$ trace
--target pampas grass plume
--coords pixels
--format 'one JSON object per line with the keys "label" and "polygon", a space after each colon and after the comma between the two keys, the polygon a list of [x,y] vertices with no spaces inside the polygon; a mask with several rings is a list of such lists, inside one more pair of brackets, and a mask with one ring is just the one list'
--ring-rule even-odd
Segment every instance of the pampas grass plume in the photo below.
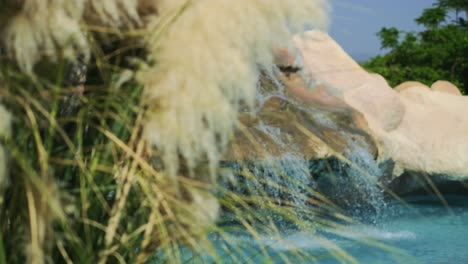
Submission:
{"label": "pampas grass plume", "polygon": [[[44,56],[56,61],[62,57],[74,59],[79,54],[89,56],[89,44],[81,23],[102,24],[117,30],[123,27],[144,26],[150,34],[147,42],[150,55],[148,59],[155,62],[154,66],[138,74],[140,82],[146,87],[144,97],[150,107],[145,133],[146,140],[159,150],[168,174],[173,176],[177,174],[181,161],[191,170],[201,161],[208,161],[211,169],[209,174],[213,174],[224,147],[230,139],[237,120],[237,112],[241,105],[252,106],[260,68],[271,69],[273,65],[272,46],[291,47],[292,33],[303,30],[304,26],[324,27],[327,22],[327,2],[323,0],[240,0],[236,1],[222,0],[189,1],[183,0],[104,0],[100,1],[82,0],[24,0],[22,8],[6,25],[1,36],[7,51],[24,71],[31,73],[36,62]],[[148,25],[141,24],[140,9],[148,6],[155,7],[157,19]],[[161,27],[165,30],[163,35],[158,34],[156,38],[150,36],[152,32],[161,32]]]}
{"label": "pampas grass plume", "polygon": [[78,52],[86,54],[88,47],[85,35],[81,29],[79,23],[84,7],[84,0],[24,0],[23,6],[19,13],[13,16],[4,29],[1,36],[3,43],[10,55],[14,57],[20,68],[28,73],[32,73],[33,65],[46,55],[53,60],[58,60],[58,49],[65,57],[72,58],[77,56]]}
{"label": "pampas grass plume", "polygon": [[[193,233],[201,233],[214,223],[222,207],[212,191],[218,163],[238,124],[237,113],[244,108],[253,108],[261,70],[272,73],[274,66],[274,47],[293,48],[292,35],[308,26],[322,28],[327,25],[327,0],[70,0],[22,0],[13,13],[6,16],[0,12],[0,21],[6,21],[0,27],[0,50],[11,58],[8,63],[15,62],[23,74],[33,74],[35,65],[41,60],[60,61],[66,59],[74,60],[81,56],[90,57],[90,47],[116,48],[103,45],[106,29],[120,37],[129,36],[123,31],[137,29],[140,34],[131,34],[135,41],[143,41],[146,49],[141,68],[133,69],[131,73],[143,88],[140,108],[138,85],[129,86],[132,103],[138,106],[138,117],[131,134],[129,146],[125,145],[123,133],[98,128],[112,143],[112,165],[120,166],[118,157],[131,157],[128,171],[121,174],[109,171],[107,157],[103,157],[103,166],[93,165],[101,161],[99,155],[80,157],[72,144],[67,145],[72,155],[61,155],[62,147],[56,152],[47,152],[59,133],[65,142],[70,136],[57,130],[44,138],[45,144],[41,137],[42,127],[37,126],[33,139],[42,158],[37,165],[34,153],[24,156],[41,169],[38,175],[25,173],[21,179],[25,185],[9,186],[12,191],[24,191],[26,197],[18,196],[27,207],[23,212],[11,214],[20,227],[26,220],[28,228],[12,235],[29,237],[25,258],[31,263],[48,262],[48,255],[55,246],[65,260],[69,258],[68,253],[84,255],[82,250],[90,246],[89,257],[99,251],[100,263],[106,263],[107,259],[131,248],[139,248],[137,240],[122,236],[131,225],[122,226],[123,220],[133,219],[130,203],[138,202],[137,218],[150,216],[144,231],[143,249],[151,250],[174,242]],[[70,182],[81,181],[77,191],[82,206],[83,219],[105,225],[105,237],[100,236],[102,232],[87,232],[88,223],[83,222],[86,241],[74,233],[70,235],[72,243],[63,244],[56,223],[66,221],[64,205],[75,203],[71,197],[69,202],[63,201],[61,181],[65,177],[53,173],[63,169]],[[93,89],[89,89],[89,100],[83,101],[84,114],[83,122],[87,123],[112,113],[97,113],[90,102],[97,103],[102,99],[91,100]],[[125,119],[115,119],[117,130],[128,125],[127,115],[134,116],[134,108],[125,105],[125,101],[113,101]],[[7,154],[0,142],[0,192],[7,185]],[[0,104],[0,137],[9,137],[11,116]],[[103,149],[100,138],[88,143],[93,154]],[[108,188],[116,188],[115,193],[109,192],[109,199],[115,199],[111,209],[102,194]],[[172,225],[165,226],[166,222],[183,229],[175,229],[184,236],[171,236]],[[34,105],[38,118],[44,118],[41,103]],[[23,88],[23,83],[9,86],[12,94]],[[78,131],[75,139],[78,145],[84,143],[83,136]],[[108,178],[94,175],[116,176],[116,187]],[[86,243],[96,238],[96,250]],[[110,96],[123,90],[105,90]],[[148,149],[154,150],[155,159],[149,158]],[[131,236],[137,238],[143,229],[139,228]],[[104,81],[102,89],[116,85]],[[179,175],[196,177],[196,181],[183,177]],[[77,117],[77,127],[84,125]],[[106,185],[97,187],[95,180]],[[144,260],[147,256],[143,254],[138,259]],[[33,112],[29,118],[37,119]]]}
{"label": "pampas grass plume", "polygon": [[16,61],[21,69],[28,73],[32,73],[34,65],[44,56],[55,62],[62,57],[74,59],[79,55],[89,56],[89,45],[86,33],[81,24],[84,16],[86,23],[104,25],[114,29],[140,24],[140,20],[137,12],[139,0],[101,0],[97,1],[91,0],[24,0],[21,9],[9,20],[1,33],[1,39],[8,52]]}
{"label": "pampas grass plume", "polygon": [[[155,63],[154,67],[139,74],[139,79],[145,86],[145,95],[152,110],[149,115],[145,133],[147,140],[161,152],[169,175],[176,176],[181,157],[190,170],[203,160],[208,160],[212,176],[226,143],[230,140],[237,121],[237,113],[241,105],[253,106],[260,68],[269,69],[273,67],[272,46],[291,47],[291,34],[302,30],[306,24],[321,28],[326,25],[327,3],[321,0],[296,0],[292,1],[274,0],[221,0],[187,1],[161,0],[158,6],[161,18],[174,17],[165,34],[155,39],[149,38],[148,42],[151,58]],[[186,4],[184,11],[177,13]]]}

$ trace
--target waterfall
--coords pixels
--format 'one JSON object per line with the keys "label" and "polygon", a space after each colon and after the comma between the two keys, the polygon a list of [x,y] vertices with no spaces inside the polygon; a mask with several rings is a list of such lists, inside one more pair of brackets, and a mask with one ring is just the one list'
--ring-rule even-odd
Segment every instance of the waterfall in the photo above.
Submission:
{"label": "waterfall", "polygon": [[[265,153],[257,157],[226,163],[224,167],[230,167],[237,181],[228,188],[239,193],[262,197],[267,196],[274,199],[277,204],[291,204],[302,210],[308,207],[307,200],[319,192],[348,214],[360,220],[367,222],[375,222],[385,209],[384,193],[378,184],[379,180],[383,173],[375,159],[375,154],[371,152],[367,138],[357,131],[351,114],[328,107],[322,107],[318,102],[301,103],[288,95],[283,84],[275,78],[276,68],[270,74],[266,73],[261,80],[257,90],[257,103],[254,111],[257,116],[257,122],[249,125],[249,129],[260,136],[255,137],[256,145],[260,147]],[[293,122],[302,122],[301,125],[310,132],[309,134],[317,137],[316,141],[338,154],[322,157],[308,157],[304,152],[304,144],[311,144],[307,139],[300,141],[292,131],[294,127]],[[278,105],[273,104],[267,105],[270,98],[279,101]],[[253,144],[245,144],[249,151],[254,148]],[[282,109],[281,103],[288,105]],[[310,147],[311,151],[316,151],[314,147]],[[266,111],[262,107],[270,107]],[[344,146],[340,151],[339,146]]]}

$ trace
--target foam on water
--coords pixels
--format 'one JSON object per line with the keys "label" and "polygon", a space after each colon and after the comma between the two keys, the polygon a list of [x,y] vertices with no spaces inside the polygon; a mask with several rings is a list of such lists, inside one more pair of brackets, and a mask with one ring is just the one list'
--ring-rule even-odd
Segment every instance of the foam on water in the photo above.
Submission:
{"label": "foam on water", "polygon": [[341,231],[337,232],[339,236],[355,240],[362,240],[369,239],[385,241],[396,240],[404,240],[417,239],[417,234],[409,230],[389,231],[383,228],[379,228],[370,226],[362,226],[360,227],[350,227]]}
{"label": "foam on water", "polygon": [[[343,263],[342,259],[337,258],[332,245],[339,248],[351,256],[359,263],[365,264],[382,263],[386,264],[401,263],[468,263],[468,243],[466,239],[468,235],[468,197],[454,197],[456,202],[451,213],[439,201],[411,203],[406,205],[394,201],[388,204],[391,209],[399,212],[399,214],[390,213],[388,217],[376,224],[371,225],[349,224],[326,232],[326,230],[304,230],[288,232],[282,235],[264,235],[254,240],[248,232],[235,234],[228,242],[233,248],[245,248],[245,256],[241,259],[247,263],[284,263],[282,256],[294,261],[299,251],[304,257],[292,263]],[[261,248],[265,248],[270,256],[263,255]]]}
{"label": "foam on water", "polygon": [[[234,188],[247,188],[248,192],[254,195],[262,195],[266,194],[275,199],[276,203],[281,204],[286,200],[299,208],[308,209],[306,201],[310,188],[319,191],[324,191],[331,196],[335,195],[335,200],[347,206],[353,217],[367,224],[324,219],[334,223],[329,226],[318,226],[310,229],[293,227],[288,229],[288,224],[278,225],[280,234],[263,233],[254,237],[247,230],[237,231],[226,238],[212,238],[222,255],[236,254],[225,248],[241,248],[245,256],[237,256],[246,263],[284,263],[281,258],[271,260],[270,257],[280,253],[294,258],[298,252],[304,253],[304,260],[292,263],[311,263],[314,256],[320,260],[316,263],[342,263],[333,252],[337,248],[351,255],[360,263],[468,263],[468,227],[468,202],[451,210],[453,214],[439,205],[414,204],[409,206],[387,200],[378,183],[383,174],[373,155],[369,151],[363,138],[342,134],[347,141],[349,148],[342,156],[349,161],[337,160],[329,175],[325,173],[315,180],[311,172],[310,161],[305,158],[292,143],[292,138],[285,137],[281,129],[260,123],[256,128],[269,136],[285,153],[280,156],[268,155],[260,161],[250,161],[246,167],[257,180],[243,179],[243,184],[234,185]],[[325,127],[334,128],[333,120],[324,115],[303,109],[313,115],[317,123]],[[284,87],[276,81],[279,89],[272,93],[261,93],[258,105],[261,105],[272,96],[283,96]],[[241,176],[243,168],[236,164],[234,171]],[[323,178],[331,177],[334,173],[337,181],[324,181]],[[320,164],[316,165],[318,172],[324,172]],[[230,245],[222,249],[220,241]],[[263,256],[265,247],[271,255]],[[318,216],[310,222],[329,216]]]}

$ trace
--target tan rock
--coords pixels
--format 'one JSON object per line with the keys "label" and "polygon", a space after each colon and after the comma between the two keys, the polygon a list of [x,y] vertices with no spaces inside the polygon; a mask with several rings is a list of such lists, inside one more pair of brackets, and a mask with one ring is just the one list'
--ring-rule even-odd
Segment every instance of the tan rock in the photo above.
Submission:
{"label": "tan rock", "polygon": [[328,106],[334,109],[341,108],[349,108],[349,106],[342,100],[331,94],[326,86],[322,84],[315,85],[310,89],[303,78],[297,74],[289,74],[287,75],[281,75],[280,78],[283,83],[286,87],[286,93],[290,96],[300,101],[305,103],[310,102],[319,104],[323,107]]}
{"label": "tan rock", "polygon": [[[400,170],[413,171],[435,175],[441,174],[453,179],[466,179],[468,175],[468,114],[468,98],[457,94],[453,87],[430,89],[426,86],[416,82],[409,82],[397,87],[398,92],[390,88],[386,81],[380,76],[367,73],[356,63],[325,33],[314,31],[309,31],[295,38],[296,43],[303,56],[305,69],[312,79],[323,82],[340,91],[343,99],[349,105],[362,113],[369,123],[371,133],[381,145],[379,152],[379,160],[392,159]],[[442,82],[434,87],[442,87]]]}
{"label": "tan rock", "polygon": [[427,85],[421,83],[416,81],[407,81],[400,84],[394,88],[395,91],[400,92],[405,90],[409,88],[416,87],[430,89]]}
{"label": "tan rock", "polygon": [[230,146],[231,152],[225,160],[252,160],[268,158],[268,155],[280,157],[286,153],[299,153],[310,159],[318,159],[360,148],[351,142],[353,138],[358,137],[360,142],[370,153],[379,154],[379,160],[391,160],[395,163],[393,167],[395,177],[403,175],[405,171],[422,173],[432,175],[443,175],[450,180],[462,180],[468,178],[468,98],[455,93],[454,87],[441,89],[442,81],[431,89],[419,82],[405,82],[393,90],[382,76],[368,73],[355,62],[326,34],[318,31],[310,31],[295,37],[295,42],[303,57],[305,75],[318,85],[308,88],[303,78],[294,74],[286,75],[281,78],[287,89],[284,95],[270,98],[260,108],[256,116],[245,113],[241,117],[241,129],[236,135],[236,141]]}
{"label": "tan rock", "polygon": [[298,61],[298,57],[294,55],[291,51],[286,48],[275,47],[273,48],[274,58],[274,64],[281,67],[298,67],[299,65]]}
{"label": "tan rock", "polygon": [[309,159],[319,159],[333,156],[336,152],[341,154],[359,145],[370,152],[372,156],[377,156],[377,148],[367,126],[367,122],[362,115],[338,99],[330,99],[331,95],[325,95],[325,90],[315,90],[301,100],[297,100],[290,94],[285,97],[272,97],[265,102],[255,116],[249,113],[242,113],[240,117],[240,128],[236,133],[234,139],[224,156],[223,160],[228,161],[255,160],[262,160],[274,157],[280,158],[289,153],[294,153]]}
{"label": "tan rock", "polygon": [[406,108],[406,113],[400,126],[395,130],[385,134],[381,135],[381,138],[386,155],[398,163],[406,170],[411,171],[422,172],[430,174],[443,174],[450,178],[459,179],[468,176],[468,118],[465,113],[468,105],[468,98],[421,89],[416,91],[419,101],[410,98],[402,97]]}
{"label": "tan rock", "polygon": [[404,89],[400,89],[399,93],[400,97],[401,98],[405,98],[412,101],[416,103],[423,103],[428,100],[427,93],[428,92],[432,92],[432,90],[427,88],[423,88],[422,86],[409,86],[411,87],[407,87]]}
{"label": "tan rock", "polygon": [[368,78],[368,73],[361,67],[327,34],[321,31],[315,30],[311,30],[295,36],[294,41],[296,46],[302,54],[304,66],[307,70],[311,78],[315,80],[319,80],[328,85],[335,87],[343,92],[360,86],[364,84]]}
{"label": "tan rock", "polygon": [[391,88],[383,77],[377,74],[371,74],[367,72],[348,55],[329,35],[320,31],[312,30],[296,36],[294,39],[298,49],[301,51],[306,72],[311,79],[324,83],[330,93],[337,94],[348,104],[364,114],[369,123],[369,126],[374,130],[379,130],[390,131],[396,128],[401,121],[401,119],[404,114],[404,107],[398,96]]}
{"label": "tan rock", "polygon": [[462,95],[460,91],[455,85],[448,81],[440,80],[432,84],[431,88],[433,89],[431,90],[447,93],[457,95]]}
{"label": "tan rock", "polygon": [[391,88],[383,77],[377,74],[369,74],[367,80],[360,86],[344,93],[344,100],[352,106],[364,114],[372,130],[376,131],[381,129],[385,131],[391,131],[397,128],[399,124],[400,124],[405,112],[405,108],[399,96]]}

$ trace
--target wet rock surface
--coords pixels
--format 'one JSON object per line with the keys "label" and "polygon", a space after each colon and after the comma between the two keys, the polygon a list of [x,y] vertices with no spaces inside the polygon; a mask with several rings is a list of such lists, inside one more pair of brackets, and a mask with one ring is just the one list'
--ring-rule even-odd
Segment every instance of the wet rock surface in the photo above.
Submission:
{"label": "wet rock surface", "polygon": [[[376,190],[375,184],[382,172],[377,163],[378,147],[363,115],[339,99],[331,95],[319,87],[309,91],[296,89],[292,91],[291,87],[298,84],[283,80],[286,85],[284,93],[275,93],[270,83],[264,88],[270,95],[259,104],[255,112],[245,112],[240,115],[240,126],[223,158],[222,167],[228,168],[235,178],[235,183],[227,184],[229,188],[245,195],[263,192],[276,199],[278,203],[293,201],[296,205],[305,204],[312,192],[323,194],[324,198],[341,207],[351,209],[357,213],[366,210],[374,211],[381,204],[382,192]],[[297,94],[307,92],[307,97],[298,98]],[[361,177],[360,173],[368,174],[369,178]],[[258,181],[249,180],[249,177],[255,177]]]}
{"label": "wet rock surface", "polygon": [[[382,200],[385,195],[402,195],[420,193],[439,195],[443,193],[467,193],[468,157],[466,134],[468,136],[468,120],[465,115],[468,99],[460,94],[453,84],[443,81],[435,82],[431,88],[418,82],[405,82],[393,90],[382,76],[367,73],[356,63],[326,34],[312,30],[297,37],[295,41],[302,58],[298,59],[282,50],[279,55],[294,72],[283,72],[278,81],[260,80],[260,99],[255,111],[241,113],[239,129],[224,156],[224,164],[236,168],[237,175],[245,168],[256,177],[274,178],[277,183],[286,182],[280,177],[294,177],[298,179],[297,189],[300,194],[300,185],[309,186],[321,192],[334,202],[354,210],[379,210],[377,204],[385,204]],[[297,61],[304,61],[304,70],[294,66]],[[279,187],[274,192],[282,192]]]}

